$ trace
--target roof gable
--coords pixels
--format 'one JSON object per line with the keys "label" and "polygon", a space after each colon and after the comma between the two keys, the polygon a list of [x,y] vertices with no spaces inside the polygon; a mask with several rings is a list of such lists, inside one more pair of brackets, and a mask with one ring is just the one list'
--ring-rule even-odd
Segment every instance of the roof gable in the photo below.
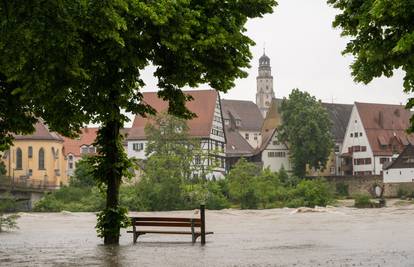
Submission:
{"label": "roof gable", "polygon": [[63,142],[63,139],[58,133],[50,131],[47,126],[43,121],[43,120],[39,119],[39,120],[34,126],[35,130],[32,134],[26,135],[14,135],[15,140],[51,140],[61,142]]}
{"label": "roof gable", "polygon": [[71,154],[76,156],[80,156],[81,155],[80,151],[81,147],[85,145],[87,146],[91,145],[95,142],[99,128],[88,128],[90,127],[81,129],[81,132],[78,138],[73,139],[65,137],[64,140],[64,154],[66,155]]}
{"label": "roof gable", "polygon": [[326,103],[322,103],[323,107],[325,107],[327,111],[332,124],[331,129],[331,133],[335,140],[339,142],[343,141],[346,133],[347,125],[348,125],[352,110],[353,106],[354,105],[346,104]]}
{"label": "roof gable", "polygon": [[[217,100],[219,97],[218,93],[214,90],[193,90],[191,91],[183,91],[184,93],[193,97],[193,101],[187,101],[186,106],[191,112],[195,113],[197,117],[187,121],[190,136],[203,137],[209,137],[211,130],[214,117],[214,112]],[[146,124],[151,121],[148,119],[136,114],[132,127],[129,131],[127,140],[136,140],[145,139],[145,135],[144,131]],[[152,107],[158,112],[168,111],[168,103],[158,97],[157,92],[147,92],[143,94],[143,101]]]}
{"label": "roof gable", "polygon": [[411,144],[409,145],[408,145],[394,161],[384,167],[385,170],[391,169],[414,168],[414,148]]}
{"label": "roof gable", "polygon": [[222,101],[221,99],[223,118],[230,120],[232,116],[236,120],[241,120],[241,124],[237,128],[243,131],[256,131],[260,133],[263,122],[263,118],[260,111],[258,107],[255,103],[251,101],[237,100],[229,100],[223,99]]}
{"label": "roof gable", "polygon": [[356,102],[355,106],[367,135],[369,143],[374,154],[375,155],[391,155],[395,152],[400,152],[407,144],[414,144],[414,135],[408,134],[406,130],[409,128],[410,124],[411,111],[406,109],[401,105],[375,104],[373,103],[362,103]]}

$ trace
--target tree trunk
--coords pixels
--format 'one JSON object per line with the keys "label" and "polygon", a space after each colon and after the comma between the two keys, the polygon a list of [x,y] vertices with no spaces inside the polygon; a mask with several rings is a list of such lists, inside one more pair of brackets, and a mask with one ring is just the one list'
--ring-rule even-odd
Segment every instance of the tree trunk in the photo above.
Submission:
{"label": "tree trunk", "polygon": [[[108,210],[112,209],[116,211],[119,207],[119,192],[122,176],[122,167],[122,163],[118,164],[121,159],[122,149],[122,144],[119,144],[119,138],[121,122],[115,121],[108,122],[102,129],[104,145],[103,143],[105,153],[105,160],[108,167],[107,170],[105,180],[107,181],[106,200],[106,209]],[[104,240],[104,244],[118,244],[120,235],[120,225],[119,221],[112,217],[110,217],[109,226],[112,231],[105,233]]]}

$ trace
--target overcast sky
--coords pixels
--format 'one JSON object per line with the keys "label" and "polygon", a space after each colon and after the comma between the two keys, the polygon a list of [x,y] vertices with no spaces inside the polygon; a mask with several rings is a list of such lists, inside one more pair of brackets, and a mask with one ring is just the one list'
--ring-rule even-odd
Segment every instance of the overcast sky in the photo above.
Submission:
{"label": "overcast sky", "polygon": [[[249,77],[237,81],[235,88],[221,97],[228,99],[255,100],[258,59],[263,53],[264,42],[266,47],[266,54],[270,57],[276,97],[281,98],[289,95],[290,91],[294,88],[305,90],[325,102],[345,103],[362,102],[372,102],[396,104],[406,103],[408,96],[402,92],[402,73],[398,72],[391,78],[380,78],[375,80],[367,86],[355,83],[350,74],[349,66],[353,59],[351,56],[342,56],[341,52],[346,44],[346,39],[340,37],[340,31],[332,28],[332,22],[337,11],[328,5],[325,0],[278,0],[279,5],[275,8],[273,13],[261,18],[249,21],[247,25],[247,35],[257,43],[251,50],[254,57],[251,63],[251,67],[248,71]],[[146,84],[145,91],[153,91],[156,87],[156,80],[152,75],[153,68],[149,68],[143,75]],[[202,89],[209,88],[202,85]]]}

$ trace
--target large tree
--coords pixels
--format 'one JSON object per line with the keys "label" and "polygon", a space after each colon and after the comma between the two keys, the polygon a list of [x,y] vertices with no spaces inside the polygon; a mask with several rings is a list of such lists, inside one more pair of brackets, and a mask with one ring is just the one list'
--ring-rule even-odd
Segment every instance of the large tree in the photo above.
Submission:
{"label": "large tree", "polygon": [[[407,0],[329,0],[327,2],[340,11],[333,22],[333,26],[342,29],[342,35],[350,39],[343,53],[355,55],[355,60],[351,66],[353,75],[356,81],[367,84],[377,77],[383,76],[391,77],[396,69],[401,69],[405,72],[404,83],[404,88],[405,92],[409,93],[414,91],[414,1]],[[414,99],[411,97],[406,107],[410,108],[414,107]],[[412,123],[411,130],[414,130],[414,120],[412,119]]]}
{"label": "large tree", "polygon": [[327,111],[316,98],[312,96],[307,92],[303,92],[298,89],[293,89],[288,99],[283,100],[280,108],[280,112],[282,117],[282,124],[278,131],[278,137],[280,141],[287,143],[289,148],[294,174],[302,178],[306,173],[306,168],[309,167],[317,169],[324,169],[327,162],[333,146],[333,141],[330,130],[331,124]]}
{"label": "large tree", "polygon": [[119,243],[120,227],[125,226],[126,210],[119,207],[119,189],[122,177],[131,175],[128,170],[133,165],[123,150],[120,130],[128,119],[123,110],[144,116],[155,111],[141,101],[140,89],[145,85],[139,74],[151,63],[157,68],[153,76],[158,78],[158,96],[169,102],[169,112],[185,118],[190,118],[194,115],[185,108],[185,102],[192,99],[180,90],[185,86],[195,87],[202,83],[208,83],[212,88],[225,92],[234,86],[234,80],[248,75],[242,69],[248,67],[251,57],[249,46],[255,43],[244,34],[247,20],[272,11],[275,0],[242,0],[238,1],[174,0],[147,1],[129,0],[48,0],[18,1],[3,1],[0,5],[0,121],[0,144],[2,150],[11,143],[11,133],[30,132],[32,123],[40,116],[54,130],[66,136],[75,136],[81,127],[92,122],[101,124],[96,143],[99,155],[95,157],[95,178],[106,192],[106,207],[98,216],[98,232],[106,244]]}

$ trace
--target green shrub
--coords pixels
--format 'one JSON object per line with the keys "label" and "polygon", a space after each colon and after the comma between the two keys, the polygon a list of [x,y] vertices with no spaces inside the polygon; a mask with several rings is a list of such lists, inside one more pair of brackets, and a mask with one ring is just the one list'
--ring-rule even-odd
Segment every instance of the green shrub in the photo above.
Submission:
{"label": "green shrub", "polygon": [[372,207],[372,203],[369,195],[361,194],[359,195],[354,196],[355,202],[354,206],[358,208],[368,208]]}
{"label": "green shrub", "polygon": [[297,187],[292,190],[292,195],[290,196],[295,199],[288,202],[291,207],[293,207],[293,204],[298,205],[309,207],[321,206],[325,206],[333,201],[333,197],[332,190],[329,185],[324,179],[319,178],[312,180],[302,180],[297,186]]}
{"label": "green shrub", "polygon": [[338,196],[346,197],[349,196],[349,185],[346,184],[342,182],[336,184],[336,192]]}

